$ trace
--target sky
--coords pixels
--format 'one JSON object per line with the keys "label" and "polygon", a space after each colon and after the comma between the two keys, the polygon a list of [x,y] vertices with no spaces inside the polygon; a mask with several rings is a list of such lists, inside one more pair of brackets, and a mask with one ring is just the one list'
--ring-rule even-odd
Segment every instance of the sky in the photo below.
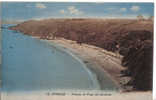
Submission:
{"label": "sky", "polygon": [[142,15],[145,17],[153,16],[154,14],[154,7],[153,3],[86,3],[66,2],[2,2],[1,8],[2,12],[1,14],[2,20],[27,20],[36,19],[41,20],[39,19],[54,18],[97,18],[136,18],[136,16],[141,15]]}

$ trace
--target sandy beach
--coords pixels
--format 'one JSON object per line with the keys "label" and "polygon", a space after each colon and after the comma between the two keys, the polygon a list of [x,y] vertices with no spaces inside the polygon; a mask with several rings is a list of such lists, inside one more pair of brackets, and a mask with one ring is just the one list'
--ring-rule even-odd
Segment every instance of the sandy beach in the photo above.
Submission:
{"label": "sandy beach", "polygon": [[71,40],[67,40],[63,38],[58,38],[54,40],[48,40],[49,42],[53,42],[58,44],[70,50],[75,54],[81,58],[84,62],[84,63],[88,65],[87,67],[97,75],[97,79],[99,80],[101,87],[105,84],[103,80],[103,74],[105,73],[108,77],[112,79],[117,86],[118,86],[120,91],[123,91],[122,85],[127,79],[125,81],[121,80],[120,73],[120,71],[124,69],[121,65],[121,62],[122,56],[117,53],[110,52],[105,50],[101,48],[90,45],[84,44],[80,45],[76,43],[77,42]]}

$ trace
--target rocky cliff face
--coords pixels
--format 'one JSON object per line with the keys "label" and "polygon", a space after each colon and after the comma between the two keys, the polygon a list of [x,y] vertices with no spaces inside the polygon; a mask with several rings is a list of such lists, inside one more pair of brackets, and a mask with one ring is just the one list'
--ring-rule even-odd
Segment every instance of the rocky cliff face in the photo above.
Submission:
{"label": "rocky cliff face", "polygon": [[20,31],[27,35],[38,36],[43,39],[53,39],[56,37],[62,37],[68,39],[78,41],[76,42],[80,44],[85,43],[97,46],[113,52],[118,52],[124,56],[123,61],[122,59],[123,67],[124,65],[127,69],[123,75],[132,77],[131,81],[128,84],[132,85],[134,89],[139,90],[148,90],[152,88],[152,77],[153,45],[153,21],[149,20],[140,21],[136,20],[120,19],[87,19],[48,19],[46,20],[37,21],[33,20],[27,21],[10,28],[11,29]]}

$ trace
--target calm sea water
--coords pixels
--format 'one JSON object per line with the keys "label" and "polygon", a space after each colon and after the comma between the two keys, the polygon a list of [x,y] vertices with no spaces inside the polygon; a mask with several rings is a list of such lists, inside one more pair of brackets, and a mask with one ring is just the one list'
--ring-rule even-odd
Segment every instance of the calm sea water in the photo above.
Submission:
{"label": "calm sea water", "polygon": [[[71,90],[69,89],[84,90],[100,90],[99,85],[96,79],[92,73],[88,70],[87,71],[86,67],[83,62],[66,52],[55,44],[53,46],[43,41],[24,35],[21,33],[10,30],[7,29],[7,28],[3,28],[5,29],[2,29],[2,78],[2,90],[5,91],[30,91],[47,90],[64,89]],[[4,25],[4,27],[6,27],[11,26],[9,25]]]}

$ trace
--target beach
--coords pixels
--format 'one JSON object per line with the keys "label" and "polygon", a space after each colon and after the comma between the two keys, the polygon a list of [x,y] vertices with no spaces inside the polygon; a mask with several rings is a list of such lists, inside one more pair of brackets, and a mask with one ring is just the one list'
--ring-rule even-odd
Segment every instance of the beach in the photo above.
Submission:
{"label": "beach", "polygon": [[121,62],[122,56],[117,53],[110,52],[98,47],[86,44],[82,44],[82,45],[76,43],[75,41],[69,40],[62,38],[58,38],[54,40],[48,40],[49,42],[53,42],[58,44],[70,50],[75,54],[80,57],[83,61],[85,63],[88,65],[87,67],[94,72],[97,76],[98,81],[100,81],[101,87],[102,89],[102,86],[106,83],[103,80],[104,75],[103,75],[104,73],[118,86],[119,90],[123,91],[122,86],[123,82],[124,83],[120,76],[120,71],[124,69],[125,68],[121,66]]}

